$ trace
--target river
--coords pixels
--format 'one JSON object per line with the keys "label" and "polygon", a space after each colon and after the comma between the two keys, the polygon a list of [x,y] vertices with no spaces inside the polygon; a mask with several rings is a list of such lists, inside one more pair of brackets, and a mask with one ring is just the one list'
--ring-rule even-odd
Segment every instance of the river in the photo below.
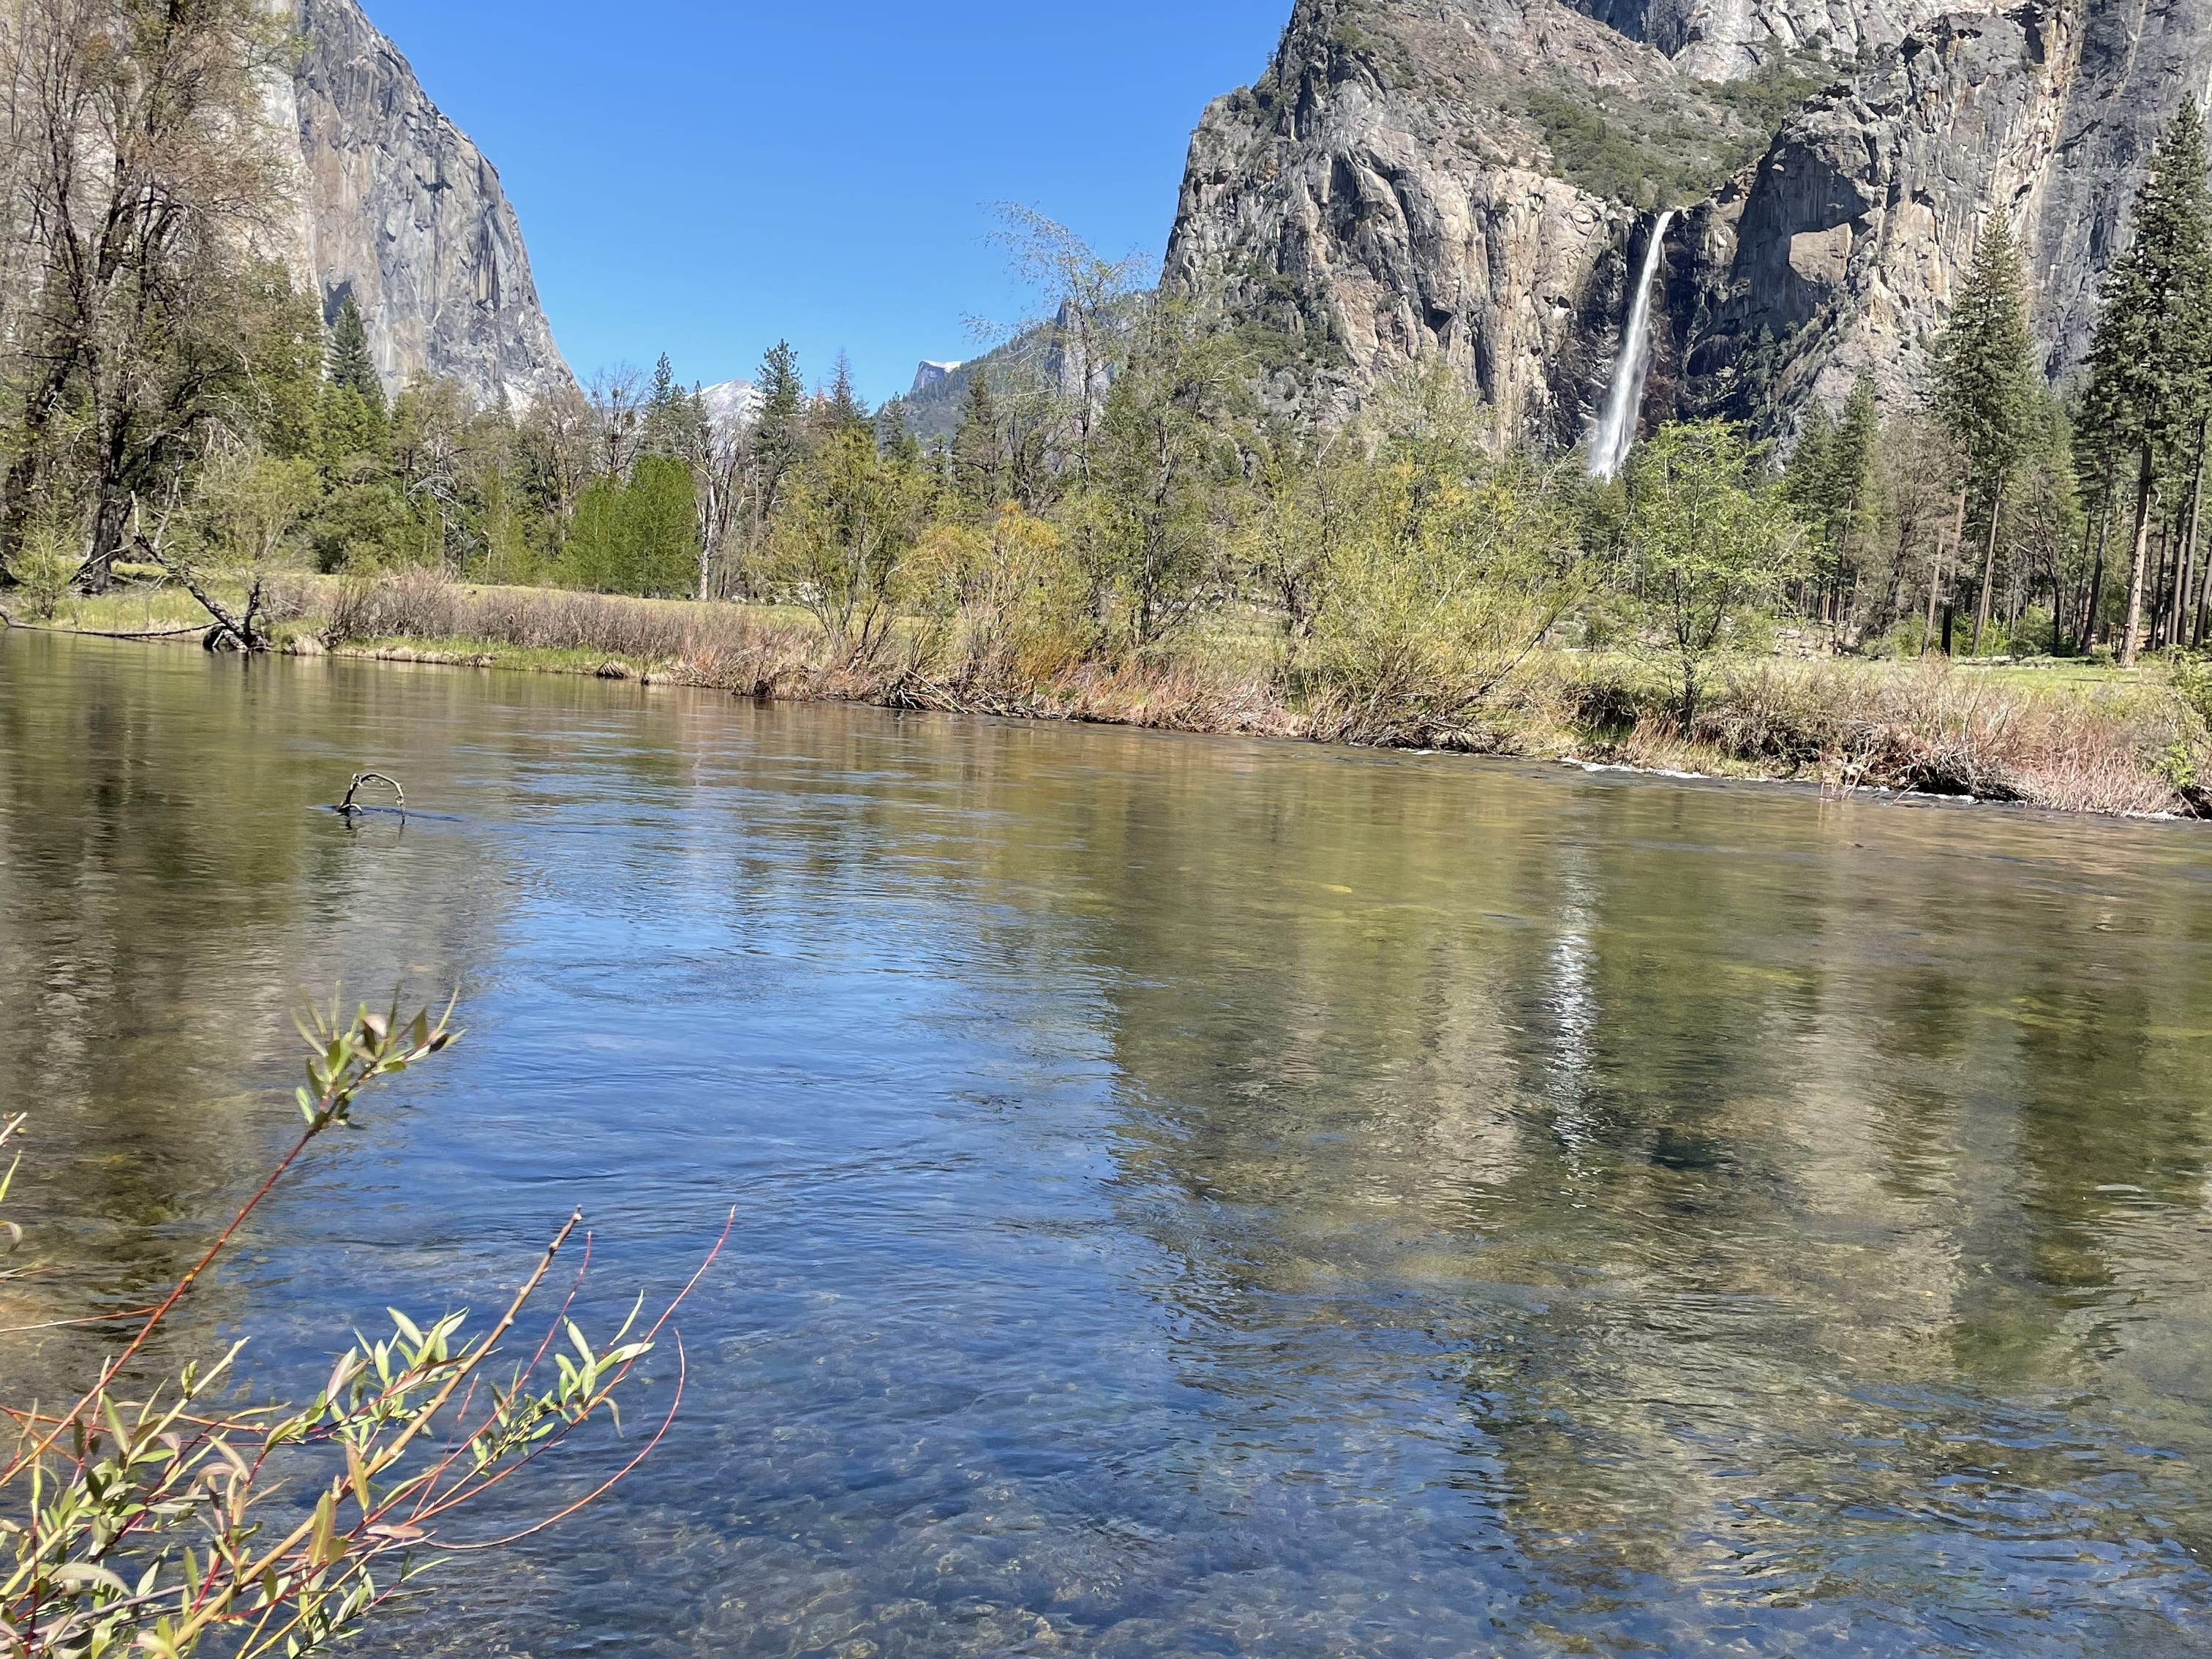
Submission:
{"label": "river", "polygon": [[[0,1100],[33,1117],[14,1214],[52,1270],[0,1295],[7,1325],[137,1301],[176,1273],[286,1140],[301,997],[461,990],[465,1042],[363,1109],[364,1132],[322,1146],[174,1337],[191,1352],[249,1328],[254,1387],[311,1394],[331,1354],[391,1306],[489,1310],[574,1204],[594,1227],[592,1323],[683,1281],[736,1206],[732,1246],[681,1317],[690,1388],[669,1440],[611,1498],[510,1555],[449,1570],[455,1589],[360,1647],[366,1655],[940,1656],[2212,1653],[2212,843],[2204,831],[1668,782],[1491,763],[749,702],[617,684],[323,660],[257,662],[19,633],[0,636]],[[88,1363],[81,1338],[0,1341],[0,1380],[29,1389]],[[402,780],[414,813],[346,823],[322,808],[368,765]],[[536,1500],[574,1495],[598,1463],[548,1469]]]}

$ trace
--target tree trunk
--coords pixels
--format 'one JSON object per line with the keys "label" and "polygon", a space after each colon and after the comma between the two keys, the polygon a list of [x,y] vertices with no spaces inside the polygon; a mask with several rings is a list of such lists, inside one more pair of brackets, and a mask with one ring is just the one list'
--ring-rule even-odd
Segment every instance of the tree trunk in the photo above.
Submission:
{"label": "tree trunk", "polygon": [[2174,590],[2178,570],[2178,537],[2173,524],[2165,520],[2157,526],[2157,542],[2153,566],[2154,578],[2151,588],[2151,619],[2148,633],[2148,647],[2154,652],[2170,644],[2170,631],[2175,598]]}
{"label": "tree trunk", "polygon": [[2142,641],[2142,611],[2148,550],[2153,475],[2153,453],[2147,442],[2140,447],[2136,510],[2125,611],[2125,622],[2120,664],[2124,668],[2136,666]]}
{"label": "tree trunk", "polygon": [[2089,580],[2080,629],[2077,654],[2087,657],[2094,647],[2095,629],[2101,605],[2102,587],[2106,569],[2115,492],[2109,466],[2103,498],[2095,556]]}
{"label": "tree trunk", "polygon": [[2046,544],[2046,569],[2051,599],[2049,654],[2055,659],[2064,654],[2068,596],[2063,592],[2057,546],[2054,541]]}
{"label": "tree trunk", "polygon": [[1984,635],[1990,616],[1995,574],[1995,563],[2002,514],[2003,492],[2001,489],[1992,501],[1990,520],[1970,656],[1980,656]]}
{"label": "tree trunk", "polygon": [[2200,586],[2197,557],[2206,470],[2208,434],[2212,433],[2212,415],[2200,420],[2191,498],[2182,553],[2181,574],[2178,586],[2173,641],[2177,646],[2192,644],[2197,607],[2196,589]]}
{"label": "tree trunk", "polygon": [[96,507],[88,554],[81,579],[88,592],[102,595],[112,589],[114,562],[125,545],[131,498],[118,483],[102,478]]}
{"label": "tree trunk", "polygon": [[[1931,573],[1921,654],[1924,656],[1931,648],[1936,628],[1939,599],[1949,552],[1943,535],[1939,532],[1936,557]],[[1949,543],[1954,547],[1962,540],[1967,499],[1968,487],[1962,484]]]}

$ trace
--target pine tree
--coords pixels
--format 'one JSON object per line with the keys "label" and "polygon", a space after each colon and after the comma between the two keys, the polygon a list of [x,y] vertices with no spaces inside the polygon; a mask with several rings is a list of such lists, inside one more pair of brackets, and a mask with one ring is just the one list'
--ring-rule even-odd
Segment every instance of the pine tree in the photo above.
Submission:
{"label": "pine tree", "polygon": [[640,447],[641,454],[690,462],[700,447],[705,422],[702,404],[678,381],[670,358],[665,353],[658,360],[644,411]]}
{"label": "pine tree", "polygon": [[374,410],[382,414],[386,409],[382,386],[368,339],[365,323],[353,293],[349,289],[343,295],[331,327],[326,362],[327,377],[333,386],[358,393]]}
{"label": "pine tree", "polygon": [[823,437],[833,437],[870,424],[869,410],[854,388],[848,357],[840,352],[831,387],[819,400],[816,416],[817,428]]}
{"label": "pine tree", "polygon": [[1835,437],[1831,465],[1836,512],[1832,522],[1838,575],[1838,609],[1846,586],[1856,592],[1858,562],[1873,543],[1880,520],[1881,425],[1874,383],[1863,374],[1855,382]]}
{"label": "pine tree", "polygon": [[757,380],[762,400],[749,445],[750,495],[752,507],[751,540],[757,554],[783,494],[787,479],[806,450],[806,398],[797,354],[787,342],[780,342],[765,354]]}
{"label": "pine tree", "polygon": [[2032,356],[2033,347],[2024,299],[2025,281],[2018,246],[2005,214],[1995,215],[1982,236],[1936,355],[1936,410],[1950,427],[1966,461],[1965,494],[1984,530],[1984,554],[1972,649],[1977,652],[1989,618],[1998,535],[2007,497],[2021,461],[2036,386]]}
{"label": "pine tree", "polygon": [[921,445],[909,425],[905,399],[895,398],[885,404],[877,413],[876,425],[879,451],[887,458],[910,467],[919,467],[922,455]]}
{"label": "pine tree", "polygon": [[996,510],[1008,497],[1001,416],[985,368],[980,365],[970,374],[962,417],[952,441],[951,453],[951,468],[961,493],[988,514]]}
{"label": "pine tree", "polygon": [[[1819,588],[1824,604],[1839,562],[1833,533],[1837,507],[1835,425],[1825,404],[1814,399],[1784,480],[1784,493],[1811,536],[1816,556],[1811,574]],[[1801,592],[1801,609],[1810,611],[1809,596]]]}
{"label": "pine tree", "polygon": [[1881,425],[1873,383],[1863,375],[1851,389],[1840,424],[1831,417],[1824,405],[1814,403],[1784,481],[1784,495],[1811,535],[1815,556],[1812,570],[1820,614],[1839,631],[1847,620],[1856,584],[1858,565],[1873,538],[1877,520],[1878,471]]}
{"label": "pine tree", "polygon": [[2185,104],[2160,143],[2132,212],[2133,241],[2116,261],[2103,286],[2103,307],[2091,354],[2091,416],[2102,425],[2099,444],[2130,459],[2135,477],[2135,517],[2121,662],[2132,666],[2140,648],[2151,513],[2160,456],[2184,441],[2212,389],[2212,195],[2203,119],[2192,100]]}

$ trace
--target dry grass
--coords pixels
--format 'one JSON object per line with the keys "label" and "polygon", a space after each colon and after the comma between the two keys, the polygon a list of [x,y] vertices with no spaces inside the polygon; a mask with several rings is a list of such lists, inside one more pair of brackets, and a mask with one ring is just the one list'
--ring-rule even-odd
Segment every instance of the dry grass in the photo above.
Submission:
{"label": "dry grass", "polygon": [[2205,731],[2184,700],[2155,678],[2084,688],[1998,681],[1935,662],[1924,665],[1758,663],[1723,682],[1686,735],[1676,718],[1629,689],[1583,690],[1586,701],[1611,702],[1614,717],[1632,709],[1633,723],[1614,739],[1613,756],[1630,764],[1672,769],[1708,769],[1711,761],[1771,776],[1816,778],[1842,788],[1870,787],[2023,803],[2063,811],[2146,814],[2192,810],[2188,775],[2205,757]]}
{"label": "dry grass", "polygon": [[1074,663],[1026,686],[937,668],[940,659],[968,660],[903,634],[866,663],[832,661],[819,630],[799,612],[614,599],[563,592],[465,588],[415,574],[339,592],[324,633],[330,642],[386,641],[386,650],[425,655],[398,641],[437,641],[450,659],[465,659],[471,641],[495,648],[487,660],[560,657],[532,665],[723,689],[760,696],[836,699],[900,707],[1219,732],[1615,760],[1648,768],[1815,779],[1840,788],[1877,787],[2103,813],[2185,812],[2203,800],[2189,774],[2212,770],[2204,722],[2185,698],[2156,679],[2081,684],[1972,673],[1947,665],[1759,661],[1722,678],[1686,734],[1668,710],[1669,684],[1630,661],[1598,662],[1557,653],[1532,659],[1477,711],[1401,732],[1349,732],[1328,688],[1294,698],[1249,648],[1213,650],[1201,639],[1175,653],[1115,664]]}
{"label": "dry grass", "polygon": [[940,673],[925,641],[902,632],[868,660],[844,661],[833,657],[819,629],[801,612],[769,608],[629,599],[553,590],[465,588],[419,572],[370,583],[349,584],[331,593],[318,638],[331,651],[408,659],[543,667],[730,690],[754,696],[852,701],[893,707],[1122,724],[1190,731],[1303,736],[1301,726],[1270,693],[1265,673],[1223,674],[1191,658],[1113,664],[1074,663],[1029,687],[967,673]]}
{"label": "dry grass", "polygon": [[[921,626],[897,633],[869,660],[839,661],[804,612],[772,608],[629,599],[555,590],[471,587],[411,572],[372,582],[318,582],[288,599],[301,650],[586,674],[718,689],[749,696],[1319,740],[1352,740],[1612,762],[1657,769],[1814,780],[1838,788],[1881,787],[2100,813],[2212,812],[2202,779],[2212,779],[2212,676],[2188,672],[2097,680],[1991,675],[1943,665],[1759,660],[1720,678],[1687,732],[1672,712],[1669,682],[1636,659],[1551,653],[1533,656],[1493,695],[1450,725],[1400,732],[1349,732],[1327,684],[1285,690],[1285,678],[1246,635],[1220,642],[1194,635],[1176,651],[1113,663],[1071,661],[1027,684],[977,665],[982,656]],[[170,607],[133,600],[131,621],[166,618]]]}

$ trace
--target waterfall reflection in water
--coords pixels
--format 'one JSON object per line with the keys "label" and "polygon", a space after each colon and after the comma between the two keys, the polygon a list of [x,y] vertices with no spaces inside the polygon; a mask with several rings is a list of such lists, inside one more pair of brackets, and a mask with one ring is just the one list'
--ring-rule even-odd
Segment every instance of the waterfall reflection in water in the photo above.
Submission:
{"label": "waterfall reflection in water", "polygon": [[[0,1094],[35,1114],[20,1213],[56,1273],[7,1291],[4,1323],[167,1279],[283,1132],[290,997],[322,986],[465,988],[468,1042],[396,1093],[269,1214],[239,1275],[196,1306],[200,1345],[257,1315],[256,1384],[311,1387],[348,1328],[386,1306],[485,1305],[574,1201],[598,1228],[601,1317],[684,1273],[733,1201],[740,1234],[684,1322],[694,1386],[675,1435],[635,1483],[471,1588],[465,1619],[388,1630],[365,1654],[697,1655],[1847,1653],[2203,1652],[2212,1526],[2212,1235],[2204,1219],[2212,1023],[2212,871],[2199,830],[1887,807],[1455,761],[747,703],[628,686],[332,662],[212,665],[196,653],[0,635]],[[434,817],[349,826],[325,810],[335,781],[376,762]],[[83,1364],[67,1334],[0,1348],[11,1386]]]}

